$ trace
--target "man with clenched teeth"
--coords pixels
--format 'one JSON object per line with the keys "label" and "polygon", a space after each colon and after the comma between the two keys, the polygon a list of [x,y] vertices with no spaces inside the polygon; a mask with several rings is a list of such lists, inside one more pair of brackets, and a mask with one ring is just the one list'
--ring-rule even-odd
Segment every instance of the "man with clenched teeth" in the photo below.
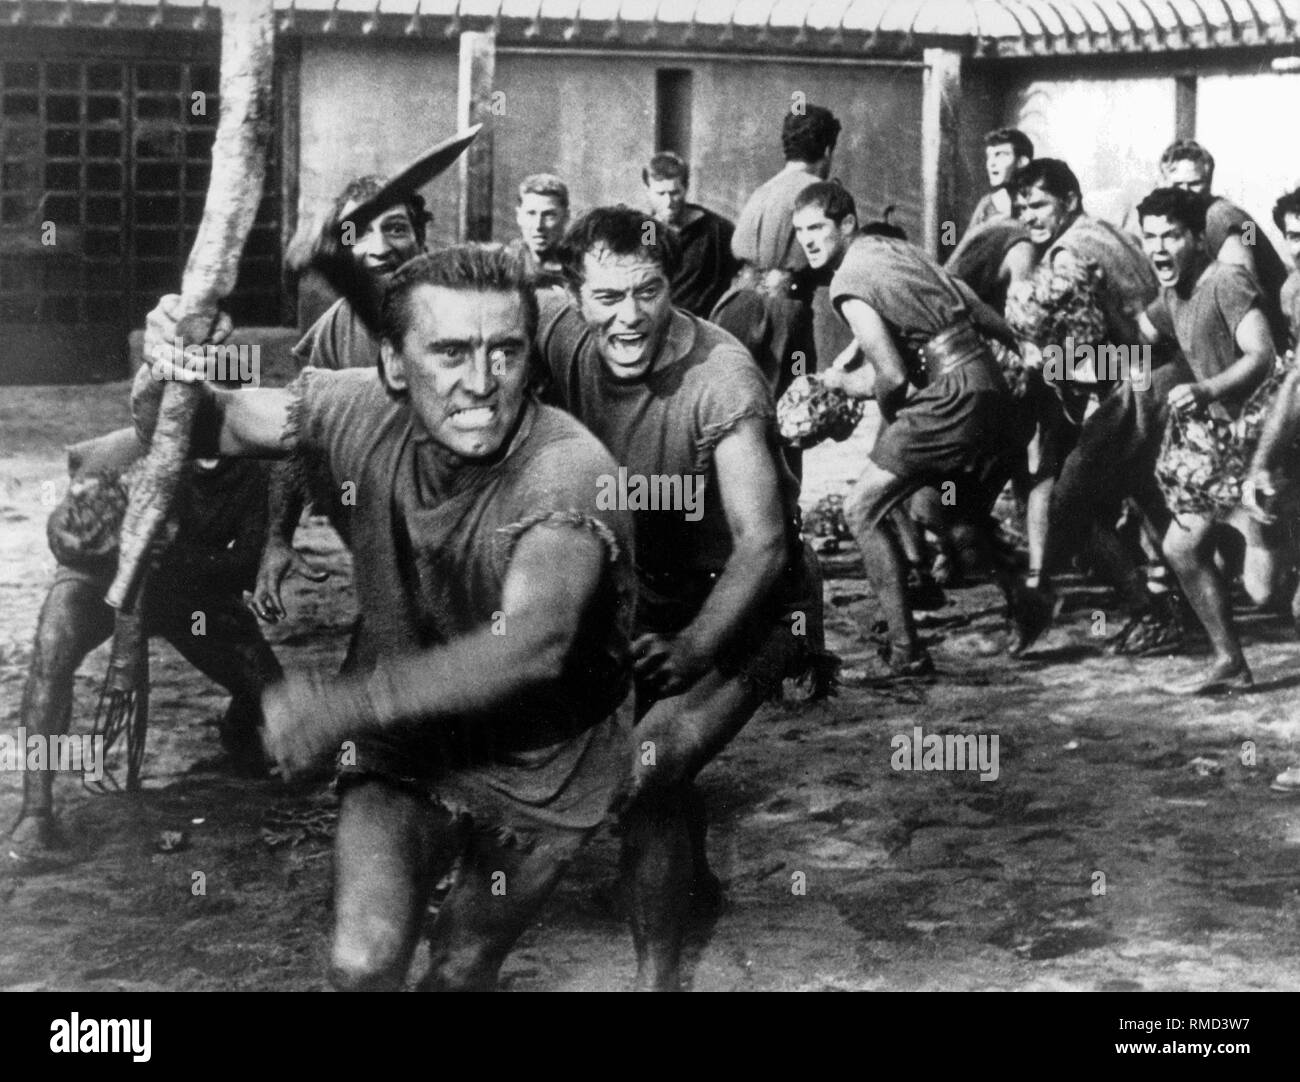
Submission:
{"label": "man with clenched teeth", "polygon": [[[628,656],[634,594],[632,526],[628,512],[598,508],[599,481],[618,467],[598,441],[571,416],[538,403],[534,395],[535,283],[520,259],[499,248],[464,245],[410,261],[390,279],[380,315],[381,363],[377,369],[305,370],[290,387],[226,394],[206,386],[194,436],[195,452],[266,457],[290,455],[326,466],[334,484],[355,483],[356,505],[346,508],[362,627],[349,674],[334,679],[297,674],[264,696],[267,746],[287,772],[304,768],[325,753],[339,753],[340,816],[336,837],[332,982],[342,990],[400,989],[423,925],[431,889],[457,860],[458,876],[430,931],[431,964],[421,989],[485,990],[583,842],[600,825],[627,770],[629,732],[617,713],[631,683]],[[146,366],[137,377],[132,406],[143,438],[153,430],[161,387]]]}
{"label": "man with clenched teeth", "polygon": [[[1227,426],[1249,423],[1242,415],[1258,408],[1250,397],[1269,377],[1275,365],[1275,348],[1258,283],[1245,268],[1211,259],[1206,243],[1206,195],[1173,186],[1152,191],[1138,206],[1144,246],[1162,290],[1139,322],[1149,341],[1175,340],[1186,358],[1193,377],[1168,391],[1171,426],[1196,423],[1199,439],[1213,443],[1218,451],[1231,452],[1239,438]],[[1215,560],[1219,553],[1230,566],[1244,542],[1243,582],[1255,602],[1269,604],[1285,570],[1279,557],[1283,541],[1278,528],[1253,521],[1237,501],[1244,478],[1227,472],[1190,442],[1185,448],[1168,443],[1156,472],[1174,516],[1163,541],[1163,550],[1210,639],[1213,655],[1209,671],[1165,688],[1171,693],[1197,695],[1248,689],[1254,683],[1232,620],[1230,586]]]}

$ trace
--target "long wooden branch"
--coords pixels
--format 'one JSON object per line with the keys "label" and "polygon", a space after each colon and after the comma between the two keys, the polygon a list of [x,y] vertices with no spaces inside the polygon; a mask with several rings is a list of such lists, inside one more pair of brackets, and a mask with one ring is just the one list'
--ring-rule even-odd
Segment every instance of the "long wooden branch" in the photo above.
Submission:
{"label": "long wooden branch", "polygon": [[[261,198],[271,126],[274,27],[273,0],[223,0],[219,123],[213,148],[212,170],[202,220],[184,272],[181,289],[185,313],[178,330],[185,345],[207,342],[221,302],[235,287],[240,257]],[[177,382],[165,388],[149,455],[132,493],[122,527],[117,575],[106,597],[118,609],[131,607],[152,545],[167,516],[189,448],[191,425],[201,389]]]}

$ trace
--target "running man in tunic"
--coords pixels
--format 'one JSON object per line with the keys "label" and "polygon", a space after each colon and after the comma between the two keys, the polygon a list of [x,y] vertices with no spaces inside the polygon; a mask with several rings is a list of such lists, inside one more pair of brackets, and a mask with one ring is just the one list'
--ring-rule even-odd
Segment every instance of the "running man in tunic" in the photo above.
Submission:
{"label": "running man in tunic", "polygon": [[830,297],[857,340],[859,353],[821,374],[826,384],[857,398],[874,396],[885,423],[863,474],[844,503],[845,517],[858,545],[889,630],[883,657],[895,675],[921,675],[933,671],[933,662],[919,640],[905,590],[907,565],[899,540],[887,521],[890,511],[922,487],[935,486],[953,496],[950,536],[965,563],[991,567],[1010,603],[1016,626],[1012,644],[1036,633],[1048,616],[1036,594],[1025,589],[1006,562],[995,555],[990,511],[1012,473],[1021,442],[1017,433],[1016,403],[980,332],[1010,340],[1010,330],[998,317],[918,248],[888,235],[857,235],[854,200],[839,184],[823,183],[805,189],[797,201],[794,224],[811,267],[834,269]]}
{"label": "running man in tunic", "polygon": [[[630,686],[629,639],[635,594],[631,518],[625,511],[597,506],[602,479],[617,471],[612,458],[575,419],[534,400],[533,340],[537,325],[535,283],[520,260],[498,247],[457,246],[412,261],[393,276],[382,303],[380,368],[331,372],[308,368],[288,389],[208,394],[194,441],[227,454],[300,456],[325,461],[335,484],[352,483],[357,501],[348,509],[362,624],[352,672],[335,679],[297,674],[265,696],[268,747],[286,770],[302,769],[327,751],[337,751],[342,804],[336,840],[335,925],[331,980],[343,989],[397,989],[405,979],[431,890],[458,857],[459,873],[430,933],[431,964],[422,989],[492,989],[505,956],[536,915],[570,859],[604,817],[627,770],[628,731],[617,714]],[[137,425],[148,433],[160,386],[145,373],[136,382]]]}
{"label": "running man in tunic", "polygon": [[638,988],[676,990],[689,894],[714,895],[719,888],[704,859],[704,811],[691,781],[789,676],[799,675],[814,662],[821,612],[820,582],[812,578],[799,537],[797,486],[779,457],[773,400],[760,371],[738,341],[713,325],[672,307],[669,293],[677,239],[650,218],[627,207],[596,208],[576,223],[564,242],[565,263],[578,291],[578,305],[545,299],[538,344],[551,372],[553,399],[593,430],[619,465],[601,501],[633,509],[637,541],[636,723],[633,794],[622,814],[624,872],[638,958]]}
{"label": "running man in tunic", "polygon": [[[1030,585],[1050,592],[1052,575],[1067,567],[1070,557],[1085,547],[1099,573],[1117,591],[1127,622],[1112,645],[1142,642],[1172,647],[1180,633],[1173,613],[1150,597],[1142,568],[1128,553],[1114,528],[1125,498],[1133,498],[1159,537],[1167,528],[1168,512],[1153,476],[1167,409],[1166,395],[1184,370],[1172,350],[1155,349],[1149,365],[1088,365],[1057,366],[1050,396],[1038,397],[1039,450],[1035,492],[1031,493],[1031,535],[1039,538],[1029,574]],[[1086,345],[1109,357],[1142,358],[1138,317],[1156,293],[1156,281],[1145,255],[1129,235],[1085,212],[1079,181],[1066,162],[1042,157],[1027,165],[1015,182],[1018,217],[1029,231],[1036,253],[1030,280],[1012,284],[1006,310],[1013,328],[1033,339],[1043,325],[1055,327],[1049,339],[1034,341],[1039,349]],[[1098,399],[1097,407],[1088,413],[1091,397]]]}
{"label": "running man in tunic", "polygon": [[1195,426],[1216,454],[1207,454],[1190,445],[1181,450],[1167,439],[1157,471],[1174,517],[1164,538],[1163,550],[1211,641],[1213,660],[1209,671],[1165,688],[1172,694],[1200,695],[1247,689],[1254,683],[1232,620],[1230,584],[1216,563],[1216,553],[1223,553],[1229,565],[1241,562],[1243,583],[1256,604],[1268,604],[1280,584],[1283,541],[1279,528],[1254,522],[1239,502],[1246,464],[1233,461],[1246,444],[1229,426],[1249,423],[1242,413],[1259,409],[1252,397],[1273,373],[1276,355],[1259,285],[1244,267],[1211,259],[1206,239],[1207,197],[1179,187],[1153,190],[1138,206],[1144,244],[1162,289],[1141,320],[1143,332],[1153,341],[1174,340],[1181,347],[1194,377],[1168,391],[1171,427]]}

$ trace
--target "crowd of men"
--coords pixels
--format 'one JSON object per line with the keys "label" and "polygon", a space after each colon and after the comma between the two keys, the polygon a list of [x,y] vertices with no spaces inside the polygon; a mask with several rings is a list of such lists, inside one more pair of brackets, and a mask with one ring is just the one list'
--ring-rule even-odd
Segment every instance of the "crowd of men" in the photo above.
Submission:
{"label": "crowd of men", "polygon": [[[168,351],[183,311],[169,296],[148,317],[146,357],[132,392],[134,426],[78,451],[76,482],[49,527],[61,569],[43,611],[21,717],[29,732],[67,732],[75,666],[108,632],[107,586],[124,488],[151,439],[165,379],[193,380],[203,391],[175,534],[148,587],[147,623],[235,696],[221,735],[232,766],[253,773],[274,761],[287,777],[336,756],[339,799],[332,982],[343,989],[402,987],[436,886],[453,865],[457,876],[431,927],[426,989],[491,989],[504,959],[584,842],[613,814],[621,840],[620,875],[642,989],[676,989],[689,911],[719,900],[705,851],[706,813],[694,779],[787,679],[807,680],[813,698],[833,688],[836,660],[824,650],[818,560],[800,533],[801,454],[780,439],[776,401],[803,375],[833,395],[875,400],[880,431],[843,508],[875,600],[883,679],[911,679],[935,671],[912,614],[976,571],[989,573],[1006,597],[1012,655],[1028,652],[1059,610],[1053,583],[1076,561],[1113,587],[1126,619],[1111,648],[1134,656],[1183,648],[1193,613],[1212,644],[1210,668],[1169,692],[1201,695],[1249,689],[1253,678],[1232,619],[1232,584],[1300,623],[1289,475],[1300,426],[1300,380],[1279,360],[1300,336],[1300,269],[1289,274],[1254,219],[1211,190],[1214,160],[1195,142],[1175,142],[1160,159],[1161,184],[1136,205],[1131,231],[1088,216],[1076,175],[1013,129],[987,136],[989,191],[944,265],[887,221],[864,222],[851,193],[830,178],[841,124],[829,110],[810,104],[783,121],[784,168],[754,191],[735,223],[688,199],[690,168],[676,153],[655,153],[640,173],[650,211],[598,206],[572,221],[568,185],[554,174],[529,175],[518,188],[517,236],[507,244],[427,248],[425,204],[413,191],[373,215],[350,246],[339,229],[386,181],[363,176],[342,191],[317,241],[313,265],[343,292],[294,349],[302,372],[287,388],[231,389],[202,382]],[[293,548],[294,530],[310,502],[351,548],[359,616],[340,674],[282,672],[239,597],[264,621],[283,619],[286,575],[322,578]],[[60,845],[48,779],[32,776],[12,842],[22,848]],[[1028,568],[1000,535],[993,505],[1009,484],[1023,508]],[[225,630],[193,649],[177,618],[200,593]],[[1273,218],[1300,264],[1300,190],[1280,197]],[[1080,364],[1056,362],[1077,345],[1090,347]],[[1150,358],[1118,370],[1100,357]],[[1300,789],[1295,769],[1276,784]]]}

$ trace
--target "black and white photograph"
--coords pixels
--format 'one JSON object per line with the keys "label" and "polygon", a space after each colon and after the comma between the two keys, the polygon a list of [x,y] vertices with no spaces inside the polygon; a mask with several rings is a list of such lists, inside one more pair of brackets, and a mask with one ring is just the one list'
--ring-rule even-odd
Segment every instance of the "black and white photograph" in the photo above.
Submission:
{"label": "black and white photograph", "polygon": [[[1261,1019],[1161,994],[1300,990],[1300,140],[1300,0],[0,0],[0,992],[100,993],[382,991],[1087,992],[1109,1012],[1087,1030],[1109,1058],[1252,1059]],[[149,1060],[150,1028],[102,1018],[148,1013],[119,996],[62,1011],[35,1047]]]}

